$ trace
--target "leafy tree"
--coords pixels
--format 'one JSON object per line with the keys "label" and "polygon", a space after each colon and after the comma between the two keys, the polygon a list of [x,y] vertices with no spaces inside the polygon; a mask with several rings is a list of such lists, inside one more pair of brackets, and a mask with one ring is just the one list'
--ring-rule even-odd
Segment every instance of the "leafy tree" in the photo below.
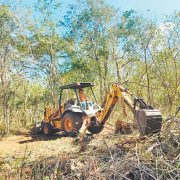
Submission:
{"label": "leafy tree", "polygon": [[[109,42],[111,25],[112,25],[114,16],[116,12],[112,7],[100,0],[96,0],[92,1],[85,1],[81,2],[81,9],[77,11],[74,7],[68,11],[63,23],[60,24],[64,25],[68,29],[66,35],[67,40],[71,39],[72,45],[75,47],[68,49],[68,53],[73,54],[72,64],[77,63],[82,63],[83,60],[87,64],[92,67],[93,65],[93,74],[91,74],[92,79],[99,81],[100,92],[101,102],[104,92],[102,91],[106,90],[109,71],[108,65],[110,60],[109,58],[110,52],[110,46]],[[90,68],[87,66],[83,66],[84,72],[88,72]],[[82,75],[86,77],[86,73]],[[78,65],[75,66],[78,67]]]}
{"label": "leafy tree", "polygon": [[2,107],[3,120],[2,120],[5,126],[5,132],[9,132],[10,117],[9,116],[9,108],[10,104],[9,104],[11,96],[11,89],[10,89],[12,81],[12,77],[14,73],[13,70],[13,64],[17,57],[16,52],[17,54],[16,47],[16,40],[15,36],[17,31],[16,19],[14,18],[13,14],[7,6],[1,4],[0,9],[0,27],[1,25],[0,32],[0,82],[0,103]]}

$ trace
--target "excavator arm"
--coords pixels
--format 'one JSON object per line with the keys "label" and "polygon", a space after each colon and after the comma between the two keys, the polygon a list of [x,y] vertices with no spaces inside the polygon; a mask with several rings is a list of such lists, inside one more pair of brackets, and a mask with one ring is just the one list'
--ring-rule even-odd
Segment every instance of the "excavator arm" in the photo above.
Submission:
{"label": "excavator arm", "polygon": [[99,114],[98,112],[96,118],[99,123],[103,125],[105,124],[105,123],[108,119],[112,111],[119,100],[123,101],[131,110],[134,115],[135,121],[138,127],[139,131],[141,135],[146,135],[160,132],[161,127],[162,123],[162,116],[159,110],[155,109],[144,102],[143,99],[139,98],[135,96],[128,90],[118,83],[111,83],[112,87],[110,91],[107,94],[105,100],[103,104],[102,110]]}

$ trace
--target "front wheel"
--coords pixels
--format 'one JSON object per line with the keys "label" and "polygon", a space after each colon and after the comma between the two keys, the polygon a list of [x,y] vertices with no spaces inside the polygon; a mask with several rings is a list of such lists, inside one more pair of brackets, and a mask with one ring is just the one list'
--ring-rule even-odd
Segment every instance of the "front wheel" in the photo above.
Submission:
{"label": "front wheel", "polygon": [[78,135],[79,131],[79,130],[81,127],[83,122],[82,121],[82,116],[80,114],[71,112],[68,112],[68,113],[64,115],[63,120],[63,129],[66,135],[71,136],[73,137]]}

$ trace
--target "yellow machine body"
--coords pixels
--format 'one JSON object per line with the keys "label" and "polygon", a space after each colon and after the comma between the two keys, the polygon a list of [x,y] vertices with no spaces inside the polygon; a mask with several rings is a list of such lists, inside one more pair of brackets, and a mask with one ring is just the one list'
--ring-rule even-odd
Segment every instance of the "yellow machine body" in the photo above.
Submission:
{"label": "yellow machine body", "polygon": [[[44,119],[42,124],[42,128],[45,134],[48,135],[52,134],[53,132],[62,131],[66,132],[69,135],[77,135],[79,131],[83,124],[84,119],[88,119],[89,123],[88,125],[88,129],[91,133],[95,134],[101,132],[113,109],[119,100],[123,101],[130,109],[134,115],[139,131],[142,135],[146,135],[160,132],[162,121],[162,116],[159,110],[154,109],[146,104],[142,99],[135,96],[128,90],[119,83],[112,83],[108,93],[105,98],[102,106],[100,106],[96,103],[85,101],[86,109],[83,109],[83,105],[81,102],[76,90],[79,90],[83,88],[95,86],[91,83],[77,83],[63,86],[62,89],[70,89],[68,88],[74,89],[77,97],[76,100],[71,100],[73,99],[68,100],[68,103],[60,104],[58,109],[45,108]],[[91,111],[87,108],[93,104]],[[61,101],[61,95],[60,98]]]}

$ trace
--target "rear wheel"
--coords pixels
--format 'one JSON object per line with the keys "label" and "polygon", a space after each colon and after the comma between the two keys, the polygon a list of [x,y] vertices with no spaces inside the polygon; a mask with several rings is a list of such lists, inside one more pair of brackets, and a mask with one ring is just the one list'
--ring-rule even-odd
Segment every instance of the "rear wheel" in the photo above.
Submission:
{"label": "rear wheel", "polygon": [[103,124],[99,124],[96,119],[95,117],[93,118],[92,118],[90,126],[88,127],[88,131],[93,134],[97,134],[101,132],[103,130],[104,126]]}
{"label": "rear wheel", "polygon": [[65,114],[63,118],[63,129],[66,134],[66,135],[71,136],[77,136],[79,132],[79,130],[81,127],[83,122],[82,121],[82,117],[81,115],[77,113],[70,112],[66,114]]}
{"label": "rear wheel", "polygon": [[49,122],[45,123],[43,123],[43,131],[46,136],[51,136],[53,133],[53,127],[51,123]]}

